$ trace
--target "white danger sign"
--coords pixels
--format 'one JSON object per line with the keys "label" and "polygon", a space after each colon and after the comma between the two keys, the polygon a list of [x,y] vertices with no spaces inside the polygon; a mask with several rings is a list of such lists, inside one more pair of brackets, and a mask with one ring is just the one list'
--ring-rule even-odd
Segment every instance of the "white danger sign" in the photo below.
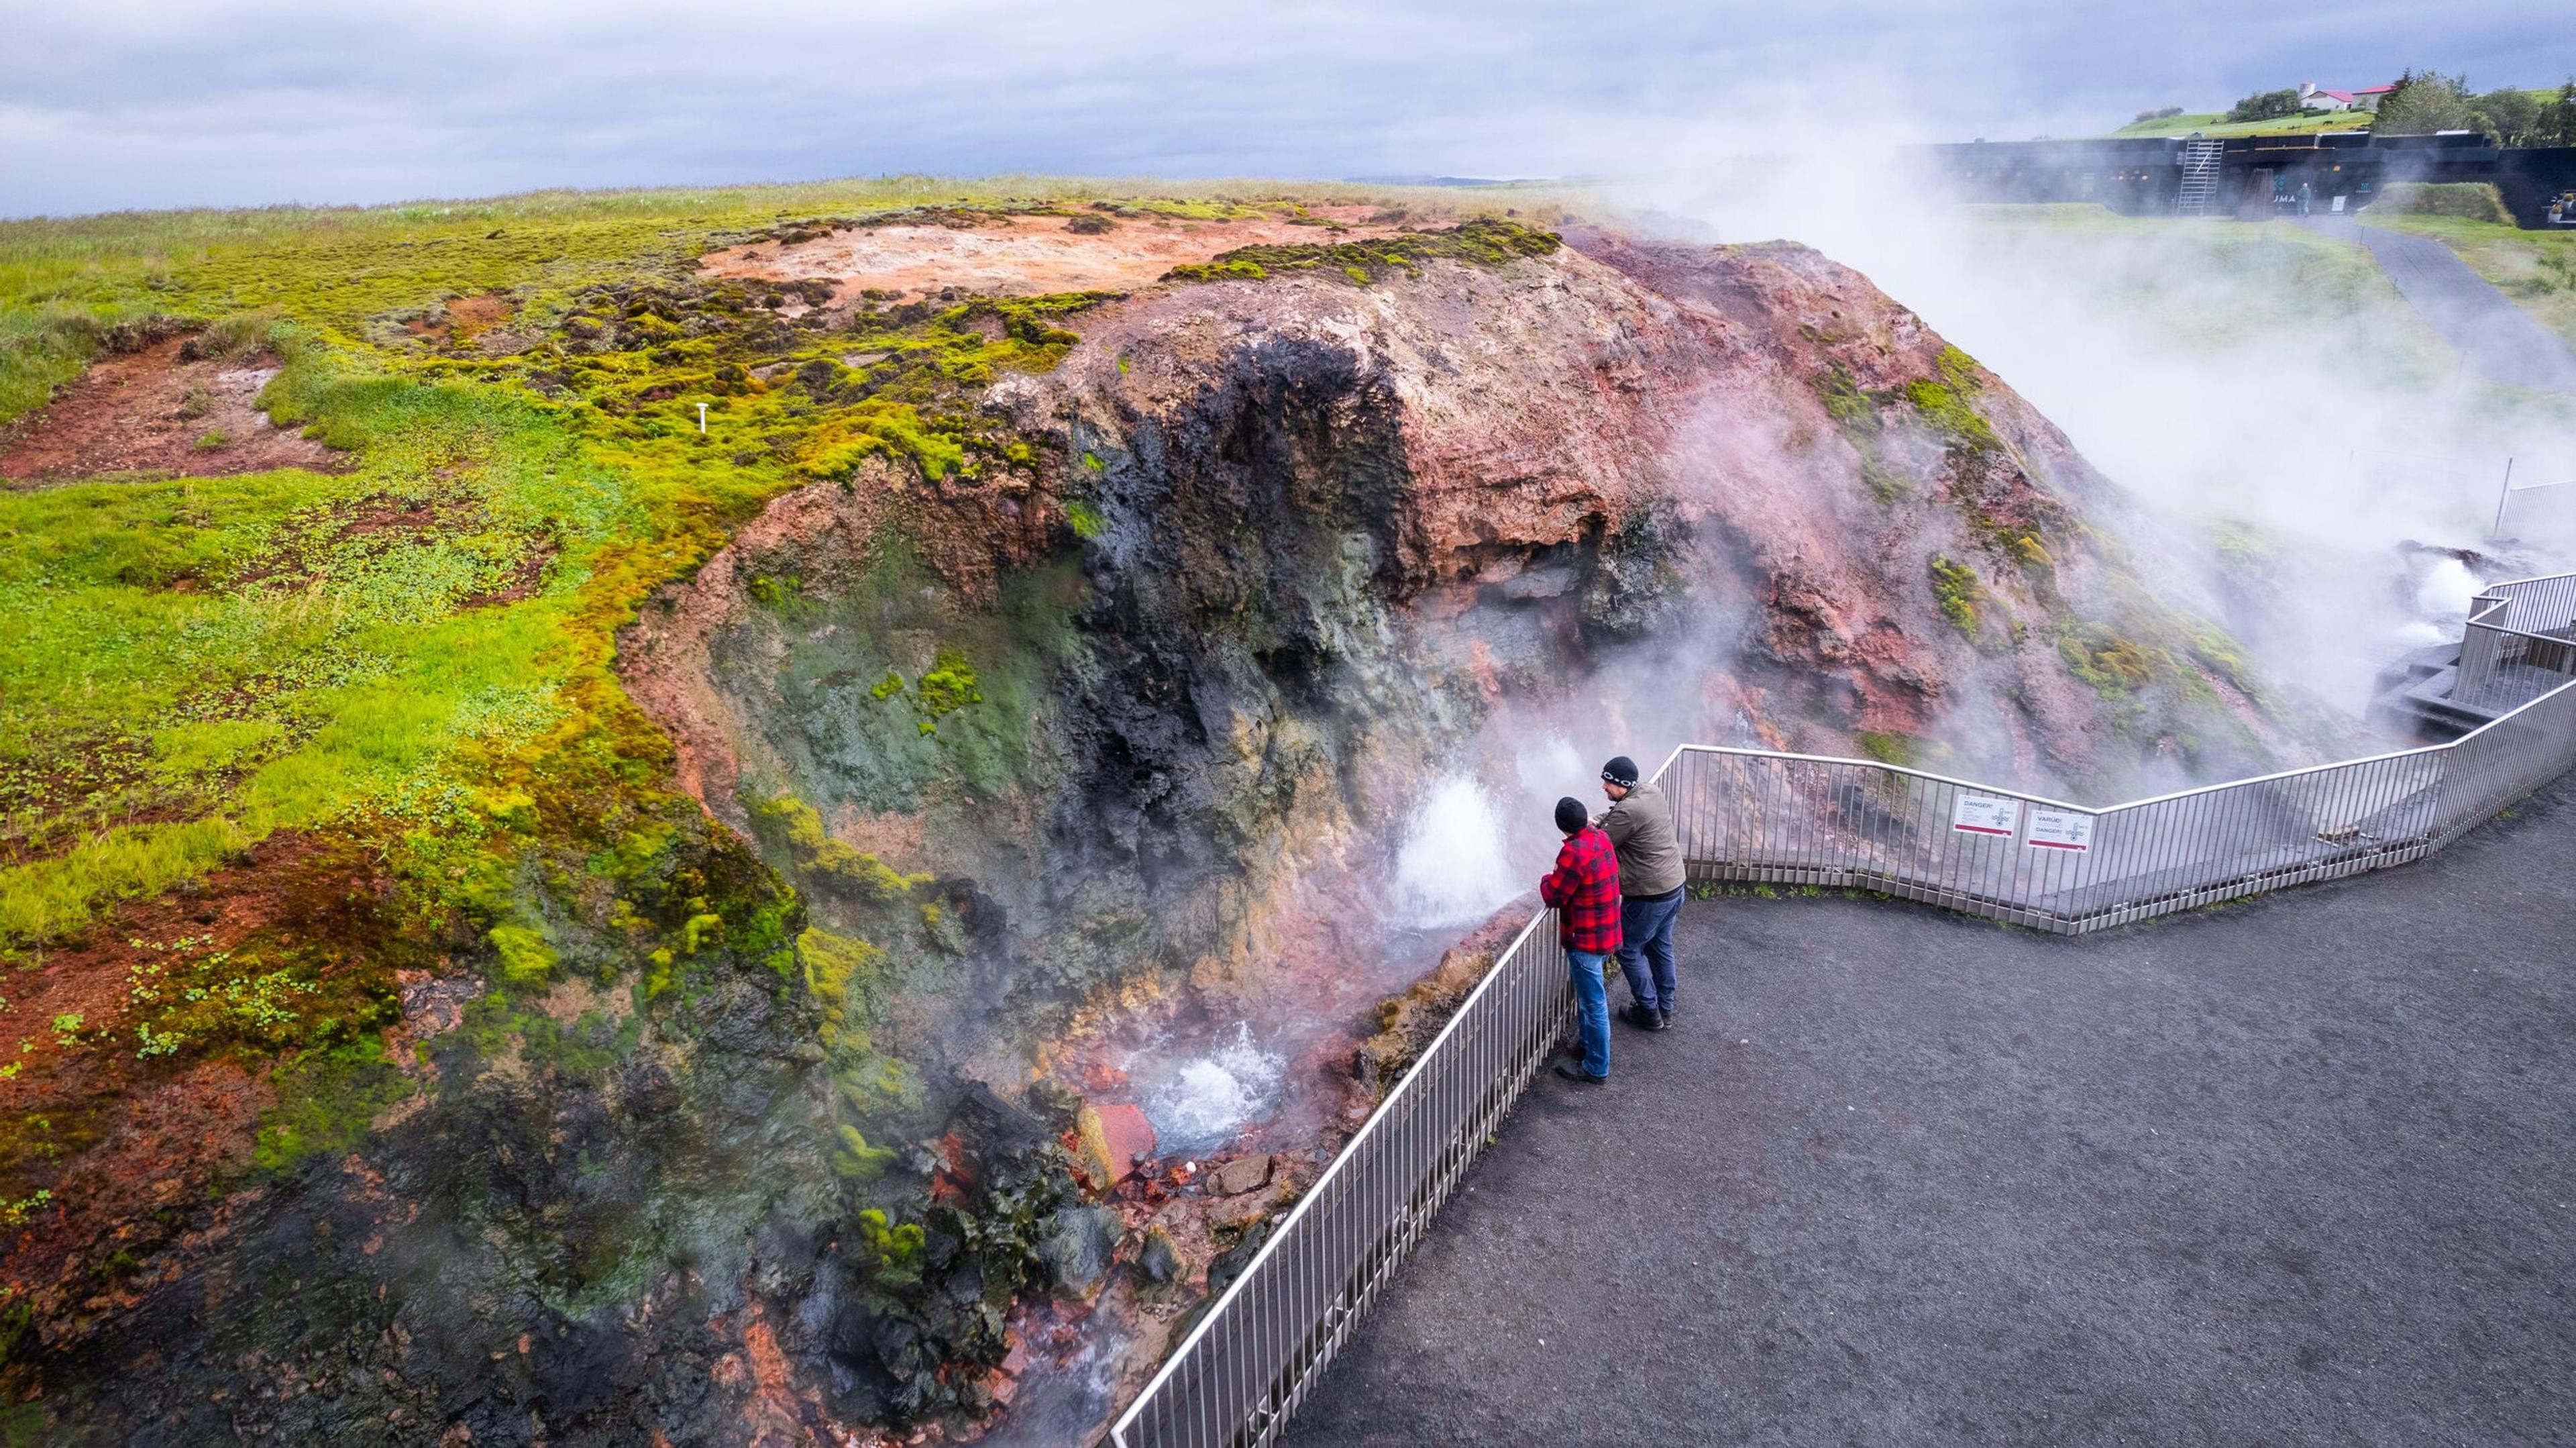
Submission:
{"label": "white danger sign", "polygon": [[2026,843],[2028,847],[2079,852],[2090,850],[2095,819],[2092,815],[2068,811],[2033,809]]}
{"label": "white danger sign", "polygon": [[1958,796],[1954,807],[1953,830],[2007,838],[2014,834],[2020,811],[2020,802],[2015,800],[1963,794]]}

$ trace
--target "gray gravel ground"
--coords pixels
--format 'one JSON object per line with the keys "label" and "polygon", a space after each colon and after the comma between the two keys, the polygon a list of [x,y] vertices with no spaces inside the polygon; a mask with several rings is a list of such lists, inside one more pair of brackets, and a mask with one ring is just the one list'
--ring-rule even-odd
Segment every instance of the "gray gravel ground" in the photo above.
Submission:
{"label": "gray gravel ground", "polygon": [[1613,1082],[1599,1089],[1543,1078],[1300,1413],[1294,1444],[2576,1444],[2576,899],[2576,787],[2564,784],[2436,860],[2076,942],[1857,898],[1717,900],[1684,912],[1682,1015],[1662,1036],[1616,1027]]}
{"label": "gray gravel ground", "polygon": [[2314,230],[2363,244],[2410,305],[2461,354],[2470,371],[2489,382],[2548,391],[2576,393],[2576,355],[2562,339],[2480,275],[2447,246],[2433,239],[2345,220],[2309,218]]}

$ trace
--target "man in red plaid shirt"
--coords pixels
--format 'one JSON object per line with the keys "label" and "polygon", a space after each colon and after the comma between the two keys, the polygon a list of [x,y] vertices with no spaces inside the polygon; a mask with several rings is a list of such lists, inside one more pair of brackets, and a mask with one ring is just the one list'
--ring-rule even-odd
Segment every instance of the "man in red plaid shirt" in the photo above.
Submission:
{"label": "man in red plaid shirt", "polygon": [[1539,883],[1542,900],[1559,911],[1560,933],[1577,999],[1581,1057],[1580,1066],[1557,1065],[1557,1074],[1590,1085],[1606,1081],[1609,1070],[1609,1034],[1604,962],[1622,944],[1620,885],[1614,848],[1605,833],[1592,825],[1583,802],[1569,797],[1559,800],[1553,816],[1565,838],[1552,872]]}

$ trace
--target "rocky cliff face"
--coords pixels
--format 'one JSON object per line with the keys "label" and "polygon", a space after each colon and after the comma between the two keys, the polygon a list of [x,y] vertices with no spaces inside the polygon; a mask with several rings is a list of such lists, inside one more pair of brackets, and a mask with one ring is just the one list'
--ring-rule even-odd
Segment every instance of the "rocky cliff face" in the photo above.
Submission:
{"label": "rocky cliff face", "polygon": [[[875,421],[795,460],[806,475],[621,636],[626,687],[672,739],[681,798],[541,867],[571,883],[641,835],[688,842],[649,897],[685,950],[656,953],[626,1008],[570,976],[527,1011],[422,973],[397,1066],[445,1074],[438,1092],[399,1100],[350,1151],[230,1206],[187,1263],[94,1308],[115,1330],[63,1334],[50,1372],[107,1385],[80,1401],[98,1437],[176,1443],[259,1429],[296,1441],[843,1442],[928,1421],[962,1436],[1090,1311],[1166,1321],[1321,1159],[1329,1090],[1214,1226],[1174,1207],[1212,1200],[1165,1161],[1129,1179],[1121,1080],[1093,1047],[1136,1018],[1173,1024],[1284,996],[1316,1024],[1296,1044],[1309,1074],[1351,1039],[1388,979],[1351,963],[1383,943],[1388,860],[1404,807],[1515,711],[1578,710],[1671,735],[1930,762],[2085,793],[2293,755],[2223,637],[2151,587],[2142,526],[2051,426],[1862,278],[1794,245],[1705,250],[1491,223],[1421,234],[1380,219],[1341,241],[1258,243],[1127,293],[943,302],[926,282],[803,272],[741,344],[788,348],[809,304],[879,327],[930,316],[954,390],[911,393],[902,426],[866,410],[921,377],[910,346],[718,371],[723,384],[787,411],[842,408]],[[624,922],[607,907],[549,923],[566,958],[609,960]],[[784,247],[719,258],[728,279],[784,268]],[[978,370],[978,339],[1037,365]],[[831,255],[901,258],[893,234]]]}
{"label": "rocky cliff face", "polygon": [[[1690,250],[1602,235],[1493,266],[1435,260],[1373,286],[1325,269],[1165,285],[1084,312],[1081,343],[1049,374],[1005,378],[982,398],[1031,459],[1006,475],[924,482],[890,461],[783,498],[628,641],[629,679],[679,740],[683,776],[717,815],[756,835],[764,801],[801,800],[829,834],[901,868],[965,878],[1047,949],[1006,973],[1018,988],[1080,987],[1139,948],[1185,969],[1234,959],[1275,878],[1330,851],[1420,768],[1511,698],[1579,694],[1599,663],[1642,641],[1671,653],[1683,724],[1698,737],[1915,760],[2097,795],[2153,775],[2242,769],[2300,749],[2270,723],[2225,636],[2158,597],[2123,539],[2149,536],[2121,497],[2012,392],[1849,271],[1797,246]],[[930,690],[943,676],[972,677],[987,698],[948,712]]]}
{"label": "rocky cliff face", "polygon": [[[1852,273],[1799,246],[1689,249],[1594,233],[1563,247],[1528,241],[1502,257],[1428,260],[1364,279],[1313,247],[1100,302],[1070,320],[1082,339],[1051,372],[1004,378],[979,399],[1026,461],[984,476],[927,479],[888,459],[781,499],[626,640],[629,684],[673,732],[690,787],[802,885],[828,927],[884,948],[874,1050],[903,1059],[939,1094],[1072,1070],[1058,1028],[1278,993],[1282,975],[1346,971],[1369,917],[1391,911],[1382,877],[1404,804],[1499,714],[1577,703],[1697,737],[1931,763],[2085,793],[2265,762],[2301,747],[2270,724],[2224,635],[2158,597],[2123,539],[2151,536],[2120,496],[2011,391]],[[972,937],[908,948],[884,900],[846,886],[854,871],[920,875]],[[1654,701],[1602,695],[1611,661],[1665,658]],[[1317,988],[1312,1002],[1355,1018],[1360,998]]]}

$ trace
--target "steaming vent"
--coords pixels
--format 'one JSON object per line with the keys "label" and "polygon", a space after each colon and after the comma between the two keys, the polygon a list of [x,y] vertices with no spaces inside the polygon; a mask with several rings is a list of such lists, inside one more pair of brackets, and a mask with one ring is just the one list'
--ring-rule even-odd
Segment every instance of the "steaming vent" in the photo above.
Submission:
{"label": "steaming vent", "polygon": [[1461,775],[1441,779],[1415,809],[1398,855],[1395,892],[1398,910],[1408,923],[1428,929],[1483,920],[1518,894],[1508,856],[1503,818],[1492,794],[1474,778]]}
{"label": "steaming vent", "polygon": [[1227,1144],[1247,1126],[1267,1116],[1279,1104],[1286,1063],[1283,1056],[1263,1049],[1255,1040],[1247,1022],[1237,1022],[1233,1036],[1206,1055],[1178,1059],[1141,1051],[1132,1076],[1141,1089],[1140,1104],[1156,1133],[1158,1150],[1167,1155],[1206,1152]]}

